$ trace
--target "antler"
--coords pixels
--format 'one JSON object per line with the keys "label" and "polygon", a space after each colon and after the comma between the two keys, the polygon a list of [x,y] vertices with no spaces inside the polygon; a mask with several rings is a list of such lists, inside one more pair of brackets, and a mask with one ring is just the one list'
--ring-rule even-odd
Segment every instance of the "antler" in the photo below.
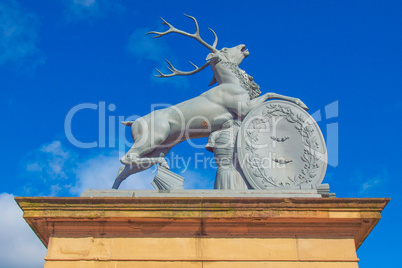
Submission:
{"label": "antler", "polygon": [[218,38],[215,32],[210,28],[209,29],[214,35],[215,39],[213,44],[212,46],[206,42],[200,37],[199,30],[198,22],[197,21],[194,17],[184,14],[186,16],[190,18],[194,21],[196,29],[196,32],[193,34],[188,33],[178,29],[173,26],[162,18],[161,18],[164,22],[161,24],[169,26],[168,30],[164,32],[159,32],[153,31],[146,33],[149,34],[155,34],[157,35],[152,38],[157,38],[173,32],[174,33],[176,33],[184,35],[195,39],[205,46],[213,52],[217,52],[216,46],[218,41]]}
{"label": "antler", "polygon": [[173,73],[169,74],[164,74],[159,70],[156,67],[156,71],[161,75],[155,75],[153,76],[160,77],[172,77],[178,75],[190,75],[198,72],[206,68],[210,63],[209,61],[204,64],[203,66],[199,67],[194,64],[190,61],[190,64],[196,68],[195,70],[191,71],[186,71],[188,72],[177,70],[166,58],[166,61],[169,65],[171,67],[165,66]]}
{"label": "antler", "polygon": [[[184,14],[186,16],[192,19],[195,23],[196,31],[194,34],[191,34],[176,28],[162,18],[163,22],[162,24],[169,26],[168,30],[164,32],[160,32],[152,31],[146,34],[157,34],[152,38],[157,38],[165,35],[171,33],[176,33],[190,37],[195,39],[210,50],[212,52],[217,52],[216,45],[217,47],[218,38],[215,32],[210,28],[209,29],[214,35],[215,39],[212,46],[206,42],[200,37],[199,30],[198,22],[194,17]],[[173,73],[171,74],[164,74],[157,69],[156,69],[160,75],[154,75],[157,77],[170,77],[178,75],[190,75],[199,72],[205,68],[209,65],[209,61],[199,68],[194,64],[190,62],[196,69],[192,71],[185,72],[177,70],[168,60],[166,60],[170,67],[166,67]]]}

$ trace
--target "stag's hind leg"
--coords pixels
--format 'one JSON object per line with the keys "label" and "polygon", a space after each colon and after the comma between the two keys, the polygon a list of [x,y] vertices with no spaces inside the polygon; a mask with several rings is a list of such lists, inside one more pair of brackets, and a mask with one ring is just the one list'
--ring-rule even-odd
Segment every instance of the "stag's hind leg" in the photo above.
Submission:
{"label": "stag's hind leg", "polygon": [[[112,188],[114,189],[118,189],[120,185],[127,177],[131,175],[147,169],[151,166],[139,165],[125,165],[120,168]],[[163,166],[169,169],[169,168],[166,161],[163,157],[164,156],[170,151],[170,148],[165,148],[161,149],[157,149],[154,151],[149,155],[147,155],[147,158],[158,158],[153,156],[158,156],[158,155],[163,158],[163,161],[167,164],[165,165],[161,165]]]}
{"label": "stag's hind leg", "polygon": [[122,166],[119,170],[116,178],[112,187],[112,189],[118,189],[122,181],[132,174],[139,172],[135,170],[138,168],[132,165],[125,165],[127,166]]}
{"label": "stag's hind leg", "polygon": [[150,155],[156,149],[165,141],[168,136],[170,132],[170,123],[166,120],[155,120],[154,128],[149,128],[149,122],[145,125],[142,126],[134,123],[132,127],[132,132],[134,140],[134,144],[132,148],[126,153],[124,157],[120,159],[123,165],[132,165],[144,167],[146,169],[158,163],[167,168],[169,168],[164,158],[164,154],[157,157],[145,157],[146,155]]}
{"label": "stag's hind leg", "polygon": [[125,166],[120,167],[116,178],[112,187],[112,189],[118,189],[120,185],[127,177],[131,175],[139,172],[144,170],[144,168],[140,166],[129,165],[125,165]]}

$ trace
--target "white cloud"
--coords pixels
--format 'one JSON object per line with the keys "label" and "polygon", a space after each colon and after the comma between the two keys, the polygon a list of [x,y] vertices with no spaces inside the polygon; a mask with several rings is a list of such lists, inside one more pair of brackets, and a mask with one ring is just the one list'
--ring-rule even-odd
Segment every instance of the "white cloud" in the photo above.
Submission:
{"label": "white cloud", "polygon": [[389,173],[387,169],[381,169],[383,170],[379,170],[377,174],[375,174],[366,177],[368,178],[364,180],[364,182],[362,178],[362,183],[360,187],[360,194],[373,196],[380,195],[383,190],[384,186],[387,182],[389,179]]}
{"label": "white cloud", "polygon": [[369,180],[362,184],[360,191],[360,193],[363,193],[368,191],[374,188],[381,183],[381,182],[380,178],[376,177],[372,177],[374,178],[370,178]]}
{"label": "white cloud", "polygon": [[22,217],[22,212],[15,201],[13,195],[5,193],[0,193],[0,209],[1,213],[0,228],[0,253],[1,265],[2,267],[15,268],[19,267],[23,268],[28,267],[44,267],[44,257],[46,253],[46,249]]}
{"label": "white cloud", "polygon": [[[75,185],[71,188],[70,192],[74,194],[78,195],[85,191],[85,189],[110,189],[116,177],[118,171],[121,166],[117,152],[116,152],[111,155],[99,155],[93,158],[87,160],[80,165],[76,172],[76,180]],[[155,174],[153,173],[154,169],[153,167],[148,170],[128,177],[121,185],[120,189],[153,189],[152,185],[150,184]]]}
{"label": "white cloud", "polygon": [[95,0],[72,0],[73,4],[80,6],[87,7],[91,7],[97,4]]}
{"label": "white cloud", "polygon": [[0,65],[11,63],[19,67],[23,66],[24,68],[33,69],[37,66],[44,63],[45,59],[44,55],[37,46],[38,38],[38,33],[39,23],[37,17],[23,8],[14,0],[8,0],[6,1],[0,2]]}
{"label": "white cloud", "polygon": [[55,141],[51,143],[43,146],[40,150],[42,152],[48,155],[48,165],[44,168],[47,168],[47,172],[51,177],[56,178],[67,178],[66,174],[63,170],[63,168],[66,164],[67,161],[71,162],[74,161],[74,154],[71,153],[65,150],[62,146],[60,141]]}
{"label": "white cloud", "polygon": [[390,192],[388,191],[390,177],[388,169],[383,167],[379,167],[367,173],[367,170],[357,169],[351,171],[350,186],[348,195],[356,197],[378,197],[386,195]]}
{"label": "white cloud", "polygon": [[[170,73],[170,71],[164,67],[168,64],[164,60],[167,54],[169,55],[169,59],[172,63],[177,62],[175,54],[167,43],[162,39],[154,40],[151,35],[146,35],[147,32],[151,32],[149,28],[138,28],[130,35],[127,47],[127,49],[131,55],[135,57],[140,64],[144,60],[148,60],[153,61],[157,64],[157,68],[164,73]],[[180,76],[171,78],[155,78],[153,75],[150,77],[152,82],[157,83],[167,84],[171,84],[178,88],[188,88],[189,85],[187,77]],[[188,64],[189,68],[193,67],[189,64]],[[153,74],[158,74],[155,70]]]}
{"label": "white cloud", "polygon": [[[79,195],[87,189],[110,189],[113,183],[118,171],[121,166],[117,153],[116,152],[110,156],[100,155],[90,159],[82,163],[76,172],[76,177],[77,179],[74,186],[70,190],[71,193],[75,195]],[[192,170],[188,169],[178,175],[185,177],[184,186],[185,189],[212,189],[213,187],[215,176],[215,170]],[[130,176],[124,181],[122,183],[119,189],[123,190],[144,189],[154,189],[151,183],[157,172],[157,164],[149,169]]]}
{"label": "white cloud", "polygon": [[151,35],[146,35],[146,33],[150,32],[150,28],[138,28],[130,35],[127,47],[128,51],[136,58],[140,61],[144,59],[154,61],[161,63],[166,55],[173,54],[170,48],[166,42],[162,39],[154,40]]}
{"label": "white cloud", "polygon": [[24,177],[31,178],[24,187],[26,194],[31,195],[53,196],[61,194],[65,195],[69,193],[71,186],[74,182],[75,174],[78,164],[79,158],[77,153],[71,150],[69,150],[59,141],[55,141],[43,145],[29,153],[24,159],[25,171],[28,174],[23,174]]}
{"label": "white cloud", "polygon": [[[159,84],[169,84],[179,89],[184,89],[182,90],[188,89],[190,84],[189,83],[188,79],[186,77],[180,76],[175,77],[163,78],[155,77],[152,73],[152,75],[150,78],[152,83]],[[170,73],[170,71],[162,71],[166,68],[163,67],[159,67],[161,68],[157,68],[164,73]],[[156,71],[153,72],[156,74]]]}
{"label": "white cloud", "polygon": [[[29,154],[25,168],[28,173],[23,176],[27,177],[34,178],[31,182],[24,186],[27,194],[31,195],[54,196],[64,196],[73,195],[78,196],[87,189],[111,189],[119,169],[122,165],[119,160],[120,157],[118,151],[107,152],[93,156],[79,157],[77,152],[67,148],[59,141],[55,141],[41,146]],[[178,168],[184,172],[178,174],[185,178],[184,185],[185,189],[212,189],[216,171],[202,166],[198,170],[196,164],[195,169],[189,161],[190,166],[183,169]],[[130,176],[122,183],[119,189],[154,189],[151,183],[157,171],[156,165],[149,169]],[[168,156],[167,161],[171,160],[172,168],[184,164],[180,162],[174,165],[174,159]]]}
{"label": "white cloud", "polygon": [[85,20],[93,21],[114,12],[121,12],[125,9],[116,1],[106,0],[64,0],[67,10],[66,14],[66,18],[68,22],[75,22]]}
{"label": "white cloud", "polygon": [[215,177],[216,170],[189,170],[189,169],[184,172],[179,174],[185,178],[184,184],[184,188],[187,189],[213,189],[214,185]]}
{"label": "white cloud", "polygon": [[[75,195],[79,196],[85,189],[111,189],[121,164],[119,160],[119,155],[117,151],[97,155],[83,158],[78,156],[78,153],[68,149],[59,141],[55,141],[41,146],[27,155],[25,167],[27,174],[23,175],[27,177],[34,178],[24,187],[26,194],[33,195],[51,196],[62,195]],[[146,171],[130,176],[127,180],[122,183],[120,189],[153,189],[151,182],[153,180],[155,168],[153,167]]]}
{"label": "white cloud", "polygon": [[60,141],[54,141],[50,143],[42,145],[40,148],[29,153],[25,160],[26,170],[30,175],[29,178],[36,178],[30,180],[28,185],[26,185],[26,189],[31,189],[27,194],[35,194],[55,196],[60,192],[67,191],[71,186],[71,177],[74,177],[74,173],[77,166],[76,162],[78,158],[78,154],[63,147]]}

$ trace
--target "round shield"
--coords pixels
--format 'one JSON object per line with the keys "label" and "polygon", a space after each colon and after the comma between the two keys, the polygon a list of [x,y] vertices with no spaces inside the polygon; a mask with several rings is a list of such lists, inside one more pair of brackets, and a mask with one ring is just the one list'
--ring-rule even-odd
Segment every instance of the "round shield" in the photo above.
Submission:
{"label": "round shield", "polygon": [[246,180],[255,189],[263,189],[279,187],[308,187],[308,185],[320,185],[325,175],[327,164],[327,153],[324,138],[315,120],[304,110],[295,104],[286,101],[274,100],[264,103],[251,111],[244,119],[238,134],[237,145],[238,159]]}

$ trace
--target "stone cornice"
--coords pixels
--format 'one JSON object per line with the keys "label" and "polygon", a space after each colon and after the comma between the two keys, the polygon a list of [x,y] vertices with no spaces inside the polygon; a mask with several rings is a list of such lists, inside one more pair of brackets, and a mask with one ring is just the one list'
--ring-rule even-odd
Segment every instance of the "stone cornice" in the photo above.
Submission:
{"label": "stone cornice", "polygon": [[382,211],[390,199],[386,198],[272,198],[250,197],[241,198],[221,197],[176,197],[172,198],[148,197],[99,197],[95,198],[87,197],[15,197],[17,202],[24,212],[24,218],[42,241],[47,247],[50,237],[117,237],[121,236],[130,237],[244,237],[252,238],[263,237],[326,236],[330,237],[335,236],[353,237],[357,249],[380,219]]}

